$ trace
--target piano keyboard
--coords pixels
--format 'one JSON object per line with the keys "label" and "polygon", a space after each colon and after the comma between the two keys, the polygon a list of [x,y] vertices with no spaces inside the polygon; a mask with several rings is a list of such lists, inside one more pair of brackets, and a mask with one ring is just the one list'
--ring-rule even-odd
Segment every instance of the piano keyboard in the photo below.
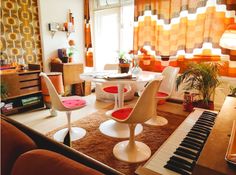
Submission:
{"label": "piano keyboard", "polygon": [[214,124],[216,116],[217,116],[217,112],[213,111],[208,111],[201,109],[195,109],[173,133],[164,143],[144,166],[146,168],[150,170],[159,174],[168,175],[176,175],[180,174],[185,175],[191,174],[195,164],[206,141]]}

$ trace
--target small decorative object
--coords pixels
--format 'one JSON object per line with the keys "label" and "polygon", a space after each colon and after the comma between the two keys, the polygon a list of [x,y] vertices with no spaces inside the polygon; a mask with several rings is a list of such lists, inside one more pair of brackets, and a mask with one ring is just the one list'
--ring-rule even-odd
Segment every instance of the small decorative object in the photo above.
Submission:
{"label": "small decorative object", "polygon": [[188,91],[184,92],[184,96],[183,105],[184,111],[189,111],[190,113],[193,109],[192,101],[192,97],[190,93],[191,92],[186,92]]}
{"label": "small decorative object", "polygon": [[16,69],[19,71],[25,70],[26,66],[24,58],[19,58],[18,61],[18,65]]}
{"label": "small decorative object", "polygon": [[75,46],[75,44],[74,40],[69,40],[69,42],[68,42],[70,47],[68,48],[67,53],[68,57],[69,57],[68,61],[71,62],[75,61],[73,60],[74,58],[73,57],[75,53],[77,50],[74,46]]}
{"label": "small decorative object", "polygon": [[129,72],[130,64],[130,60],[126,57],[124,52],[123,52],[119,54],[119,65],[121,73],[128,73]]}
{"label": "small decorative object", "polygon": [[178,76],[176,82],[176,86],[178,90],[179,85],[183,83],[185,84],[184,90],[194,90],[198,91],[200,99],[196,101],[193,102],[193,106],[213,110],[214,108],[214,103],[212,100],[216,87],[219,85],[218,75],[219,69],[219,64],[215,63],[194,63],[189,65],[188,69],[185,70],[182,75]]}

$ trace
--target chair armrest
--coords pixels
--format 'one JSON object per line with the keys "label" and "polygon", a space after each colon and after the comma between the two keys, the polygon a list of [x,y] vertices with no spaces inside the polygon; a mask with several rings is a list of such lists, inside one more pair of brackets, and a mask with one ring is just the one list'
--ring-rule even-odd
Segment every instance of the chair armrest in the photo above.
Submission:
{"label": "chair armrest", "polygon": [[84,175],[99,175],[103,174],[99,172],[80,163],[74,161],[54,152],[41,149],[39,149],[35,150],[29,151],[21,155],[16,161],[13,167],[11,175],[54,175],[52,174],[59,175],[73,175],[77,174]]}

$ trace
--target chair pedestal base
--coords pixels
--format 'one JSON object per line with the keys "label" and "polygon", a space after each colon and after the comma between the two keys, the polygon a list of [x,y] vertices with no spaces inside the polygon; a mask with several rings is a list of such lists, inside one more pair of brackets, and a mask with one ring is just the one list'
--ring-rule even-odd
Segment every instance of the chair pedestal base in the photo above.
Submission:
{"label": "chair pedestal base", "polygon": [[[71,135],[71,141],[79,140],[79,139],[83,138],[86,134],[86,130],[82,128],[74,127],[72,127],[71,130],[70,135],[71,133],[70,137]],[[55,140],[59,142],[63,142],[64,140],[64,138],[68,131],[68,128],[63,128],[65,129],[60,130],[55,133],[53,137],[54,139]]]}
{"label": "chair pedestal base", "polygon": [[135,143],[134,147],[130,148],[129,145],[128,147],[129,141],[123,141],[119,143],[115,145],[115,146],[113,149],[113,153],[116,158],[122,161],[130,163],[137,163],[142,162],[148,159],[151,155],[151,151],[149,147],[145,144],[141,142],[135,141]]}
{"label": "chair pedestal base", "polygon": [[168,120],[165,118],[161,116],[157,116],[153,117],[144,123],[147,125],[158,126],[163,126],[167,124],[168,124]]}
{"label": "chair pedestal base", "polygon": [[110,110],[105,113],[107,117],[108,116],[112,116],[110,115],[117,109],[114,109]]}
{"label": "chair pedestal base", "polygon": [[[129,138],[130,134],[130,132],[128,124],[120,123],[117,122],[111,119],[112,120],[108,120],[100,124],[99,129],[101,133],[110,137],[117,138]],[[140,124],[138,124],[135,129],[135,135],[137,135],[141,133],[143,129],[143,126]]]}

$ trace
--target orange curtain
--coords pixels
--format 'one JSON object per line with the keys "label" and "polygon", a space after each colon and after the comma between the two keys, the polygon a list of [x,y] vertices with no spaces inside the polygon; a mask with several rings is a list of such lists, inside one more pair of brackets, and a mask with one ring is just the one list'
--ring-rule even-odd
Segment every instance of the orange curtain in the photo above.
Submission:
{"label": "orange curtain", "polygon": [[90,23],[89,4],[89,0],[84,0],[84,26],[85,42],[85,66],[89,67],[93,67],[93,54],[92,50],[91,33],[90,25],[89,21]]}
{"label": "orange curtain", "polygon": [[[137,51],[145,45],[149,45],[155,51],[157,55],[166,56],[176,55],[178,50],[183,50],[187,53],[192,53],[194,48],[201,48],[204,42],[211,42],[214,48],[220,48],[219,41],[222,34],[228,25],[234,22],[236,6],[236,0],[217,0],[215,4],[212,5],[213,1],[209,0],[211,2],[211,6],[207,0],[135,0],[135,12],[134,43],[134,50]],[[226,11],[229,11],[234,9],[234,15],[226,15]]]}

